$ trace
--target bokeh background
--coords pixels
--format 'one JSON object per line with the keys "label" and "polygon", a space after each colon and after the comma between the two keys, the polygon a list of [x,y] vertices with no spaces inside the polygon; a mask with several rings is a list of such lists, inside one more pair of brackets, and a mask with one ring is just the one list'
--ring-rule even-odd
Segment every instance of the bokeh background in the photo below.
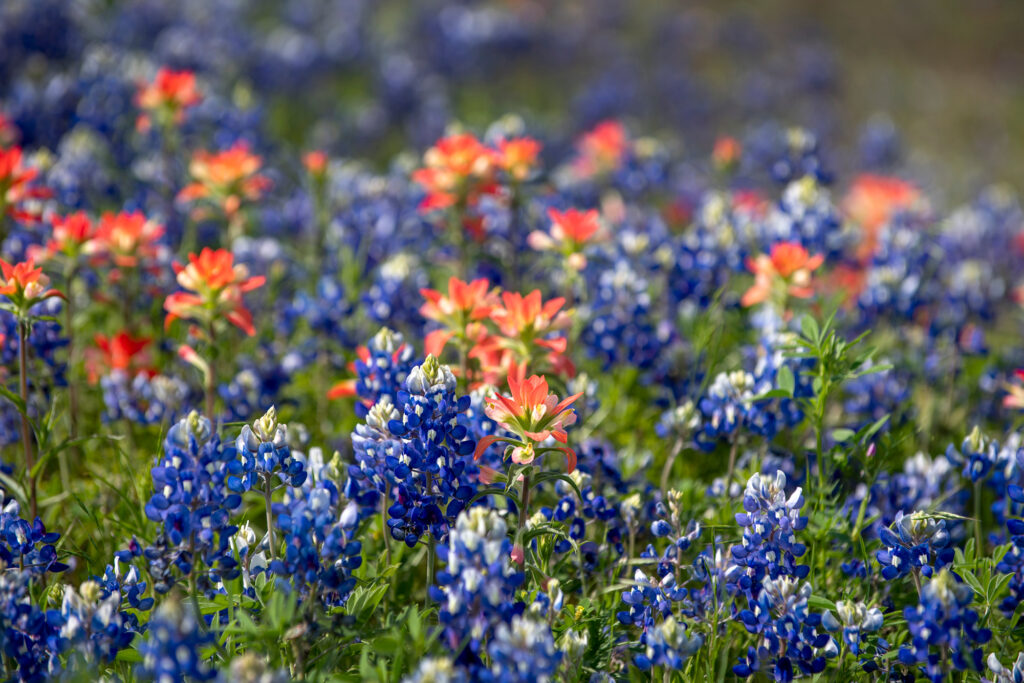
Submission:
{"label": "bokeh background", "polygon": [[[402,148],[428,146],[453,119],[479,129],[512,111],[548,135],[548,153],[556,157],[578,131],[608,117],[623,117],[638,134],[658,135],[696,153],[706,153],[717,135],[751,136],[757,127],[801,125],[815,132],[838,170],[905,165],[916,179],[955,203],[993,180],[1024,188],[1024,3],[989,1],[920,0],[822,3],[801,0],[668,2],[493,0],[480,2],[369,0],[127,0],[5,0],[0,7],[0,98],[29,145],[56,145],[69,120],[103,127],[104,118],[125,109],[132,95],[124,77],[142,69],[142,56],[173,67],[195,69],[238,103],[268,102],[258,113],[275,140],[383,161]],[[111,83],[108,92],[94,87],[97,78]]]}

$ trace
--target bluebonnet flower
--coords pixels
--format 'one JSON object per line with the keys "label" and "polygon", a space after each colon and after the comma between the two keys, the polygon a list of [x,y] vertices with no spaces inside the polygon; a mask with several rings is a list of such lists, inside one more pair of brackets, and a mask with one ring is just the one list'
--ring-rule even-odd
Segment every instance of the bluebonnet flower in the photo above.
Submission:
{"label": "bluebonnet flower", "polygon": [[808,600],[811,594],[811,585],[790,576],[780,576],[776,579],[766,577],[757,598],[749,598],[749,608],[739,612],[737,618],[749,632],[758,636],[758,648],[749,648],[747,654],[732,671],[745,679],[766,664],[771,664],[771,675],[778,681],[790,681],[798,672],[808,676],[825,670],[826,658],[837,654],[835,643],[827,633],[820,632],[822,617],[809,611]]}
{"label": "bluebonnet flower", "polygon": [[352,572],[362,564],[361,543],[353,538],[357,519],[341,514],[339,494],[332,481],[325,479],[317,482],[308,492],[299,490],[301,494],[289,502],[285,510],[278,516],[277,523],[283,533],[283,558],[270,560],[269,570],[279,576],[288,576],[299,590],[312,592],[328,606],[342,606],[357,582]]}
{"label": "bluebonnet flower", "polygon": [[272,405],[251,427],[247,424],[242,429],[235,442],[235,450],[241,462],[242,477],[232,475],[228,477],[227,483],[230,489],[239,493],[255,488],[258,482],[265,488],[272,487],[274,478],[293,487],[301,487],[307,476],[303,460],[293,456],[287,440],[287,425],[278,423],[276,409]]}
{"label": "bluebonnet flower", "polygon": [[946,680],[951,671],[948,667],[960,671],[983,671],[983,653],[981,647],[992,638],[991,630],[978,628],[978,613],[969,607],[974,597],[974,591],[964,583],[960,583],[949,571],[943,570],[922,587],[920,605],[905,607],[904,614],[912,641],[900,647],[899,660],[906,665],[918,665],[927,678],[935,683]]}
{"label": "bluebonnet flower", "polygon": [[957,490],[959,477],[952,463],[944,456],[931,458],[921,452],[904,461],[902,471],[894,473],[880,473],[872,485],[861,483],[845,505],[851,521],[857,520],[862,500],[867,496],[864,518],[875,520],[865,530],[866,537],[878,537],[880,529],[891,526],[902,509],[928,509],[940,504],[939,510],[955,513],[963,512],[966,490],[950,496],[948,492]]}
{"label": "bluebonnet flower", "polygon": [[407,345],[402,334],[385,327],[380,329],[360,352],[359,357],[354,364],[356,375],[353,392],[362,402],[356,404],[356,416],[362,419],[366,417],[367,411],[383,397],[388,396],[396,405],[399,392],[404,389],[406,380],[414,364],[414,349]]}
{"label": "bluebonnet flower", "polygon": [[659,582],[653,581],[639,567],[635,572],[631,589],[620,594],[622,601],[629,607],[628,611],[617,612],[616,616],[621,624],[638,626],[645,630],[653,627],[659,615],[664,619],[669,618],[673,611],[672,603],[682,601],[688,594],[687,589],[677,584],[675,573],[666,573]]}
{"label": "bluebonnet flower", "polygon": [[218,391],[226,408],[225,421],[244,421],[263,407],[274,402],[284,391],[290,382],[293,374],[303,363],[300,354],[296,352],[287,353],[278,359],[270,348],[264,347],[255,359],[243,358],[238,361],[239,371],[226,383],[219,386]]}
{"label": "bluebonnet flower", "polygon": [[44,681],[58,674],[61,668],[59,656],[63,648],[60,633],[59,618],[56,626],[46,613],[33,604],[30,593],[30,585],[34,575],[29,571],[21,570],[0,559],[0,644],[4,655],[15,663],[19,681]]}
{"label": "bluebonnet flower", "polygon": [[876,558],[882,568],[882,576],[887,580],[903,577],[917,570],[922,576],[930,577],[934,571],[951,563],[954,555],[953,548],[949,547],[949,534],[946,530],[945,520],[931,516],[927,513],[917,512],[910,515],[904,515],[901,510],[896,516],[893,523],[894,531],[887,527],[880,528],[878,532],[880,541],[886,547],[876,552]]}
{"label": "bluebonnet flower", "polygon": [[[761,343],[756,349],[747,349],[748,355],[753,355],[752,371],[742,370],[719,373],[708,388],[707,393],[697,404],[701,414],[701,425],[695,436],[696,444],[705,451],[714,450],[720,438],[734,437],[742,429],[771,440],[782,427],[794,426],[803,420],[803,413],[796,398],[810,396],[812,391],[809,373],[803,372],[813,365],[812,359],[793,359],[785,357],[783,351],[791,334],[776,329],[777,317],[769,311],[759,323],[763,329]],[[789,367],[795,379],[793,394],[795,398],[756,399],[761,395],[775,389],[779,370],[784,366]]]}
{"label": "bluebonnet flower", "polygon": [[435,357],[429,355],[424,363],[412,369],[406,381],[405,390],[399,392],[396,403],[402,406],[402,420],[392,419],[387,424],[387,431],[402,441],[401,453],[384,457],[393,485],[394,502],[388,509],[388,526],[393,537],[412,547],[424,533],[428,532],[439,540],[443,538],[450,520],[454,519],[472,496],[475,490],[467,475],[466,468],[476,443],[458,416],[469,408],[471,399],[467,396],[455,398],[456,380],[450,369],[437,361]]}
{"label": "bluebonnet flower", "polygon": [[869,608],[861,602],[856,603],[845,601],[838,601],[836,605],[836,615],[827,609],[822,615],[822,624],[828,631],[835,631],[842,630],[842,644],[850,650],[855,656],[862,653],[864,635],[876,632],[880,629],[883,623],[883,613],[876,607]]}
{"label": "bluebonnet flower", "polygon": [[314,333],[339,344],[342,348],[356,346],[346,325],[353,312],[353,307],[342,284],[332,277],[322,276],[317,280],[314,292],[300,291],[285,313],[287,320],[304,319]]}
{"label": "bluebonnet flower", "polygon": [[766,578],[774,579],[784,576],[803,578],[807,576],[810,567],[796,564],[796,559],[805,553],[806,546],[796,541],[796,533],[806,526],[807,518],[799,515],[804,502],[801,486],[787,496],[786,489],[787,477],[780,469],[772,480],[755,473],[750,479],[744,492],[743,505],[745,512],[736,514],[736,522],[744,528],[742,544],[732,546],[731,554],[737,564],[746,567],[746,571],[738,578],[738,589],[753,599]]}
{"label": "bluebonnet flower", "polygon": [[457,661],[470,666],[479,666],[485,646],[499,624],[509,624],[514,616],[523,613],[525,605],[514,597],[525,578],[511,563],[512,544],[508,537],[506,523],[497,512],[481,507],[474,507],[460,513],[449,535],[447,545],[438,546],[438,556],[448,566],[437,574],[437,586],[430,587],[430,597],[439,604],[439,619],[442,629],[442,643],[457,655]]}
{"label": "bluebonnet flower", "polygon": [[380,265],[361,297],[366,313],[370,320],[378,324],[388,324],[407,329],[420,329],[425,321],[419,311],[419,290],[430,285],[425,270],[420,266],[418,257],[408,253],[398,253]]}
{"label": "bluebonnet flower", "polygon": [[667,670],[682,670],[685,660],[697,652],[703,644],[703,638],[699,634],[691,635],[686,626],[670,615],[663,622],[644,631],[639,642],[644,651],[634,657],[634,662],[641,671],[646,671],[653,667],[663,667]]}
{"label": "bluebonnet flower", "polygon": [[998,442],[983,435],[976,425],[971,433],[964,439],[959,451],[951,444],[947,447],[946,455],[952,462],[963,464],[963,476],[976,483],[989,475],[997,461],[1000,450]]}
{"label": "bluebonnet flower", "polygon": [[998,656],[994,653],[990,653],[987,659],[988,668],[996,677],[992,683],[1024,683],[1024,652],[1017,654],[1016,659],[1009,668],[1001,664]]}
{"label": "bluebonnet flower", "polygon": [[[130,564],[131,559],[142,555],[143,549],[133,537],[130,550],[116,552],[113,565],[107,565],[103,576],[98,580],[103,590],[103,599],[114,593],[121,595],[122,601],[126,601],[130,607],[140,611],[149,611],[154,605],[154,597],[143,597],[146,592],[147,585],[145,581],[140,581],[139,573],[136,567]],[[121,572],[122,562],[128,563],[127,571]]]}
{"label": "bluebonnet flower", "polygon": [[77,592],[72,586],[66,586],[60,613],[63,622],[60,633],[61,638],[80,652],[87,664],[94,665],[100,662],[112,662],[119,651],[129,646],[137,633],[141,632],[137,618],[122,611],[122,597],[120,592],[106,592],[99,582],[90,580],[81,584]]}
{"label": "bluebonnet flower", "polygon": [[468,683],[470,679],[466,669],[458,665],[449,657],[426,657],[421,659],[417,668],[413,673],[403,679],[403,683]]}
{"label": "bluebonnet flower", "polygon": [[113,421],[124,419],[136,424],[147,425],[164,423],[177,419],[190,397],[189,387],[182,379],[172,376],[139,372],[134,377],[122,370],[115,369],[100,379],[105,407],[104,420]]}
{"label": "bluebonnet flower", "polygon": [[208,681],[216,678],[217,673],[202,656],[202,649],[215,643],[213,634],[200,628],[196,615],[177,599],[170,599],[162,602],[154,613],[147,630],[147,637],[138,648],[144,660],[137,668],[137,675],[144,680],[165,681],[182,681],[189,679]]}
{"label": "bluebonnet flower", "polygon": [[561,659],[561,652],[556,649],[550,628],[545,621],[536,620],[525,614],[513,616],[511,623],[498,623],[487,650],[490,660],[490,670],[477,673],[478,680],[496,683],[516,683],[547,682],[553,679]]}
{"label": "bluebonnet flower", "polygon": [[142,553],[150,562],[157,592],[167,592],[174,581],[169,569],[172,564],[184,575],[201,570],[195,564],[200,561],[212,574],[227,579],[238,576],[237,562],[231,553],[230,538],[238,530],[231,522],[230,514],[241,505],[241,495],[228,488],[228,477],[240,474],[242,470],[234,448],[223,446],[208,420],[194,412],[170,428],[164,443],[164,453],[152,470],[154,492],[145,507],[146,517],[161,524],[160,532],[154,544]]}
{"label": "bluebonnet flower", "polygon": [[761,226],[760,246],[763,251],[780,242],[790,242],[799,244],[812,253],[825,255],[829,261],[843,254],[850,237],[842,230],[842,220],[838,210],[832,202],[828,190],[824,188],[812,177],[805,176],[788,184],[777,207],[770,212]]}
{"label": "bluebonnet flower", "polygon": [[758,163],[764,166],[774,181],[785,184],[805,176],[809,176],[823,183],[830,183],[832,175],[822,156],[816,136],[810,131],[800,128],[781,129],[778,125],[769,123],[756,128],[746,140],[744,147],[748,154]]}
{"label": "bluebonnet flower", "polygon": [[48,572],[57,573],[67,570],[69,565],[58,561],[55,546],[61,535],[55,532],[47,532],[42,522],[38,517],[31,524],[20,517],[20,507],[16,500],[10,500],[0,512],[0,559],[6,566],[17,566],[31,576],[41,576]]}
{"label": "bluebonnet flower", "polygon": [[[1011,618],[1024,596],[1024,521],[1014,518],[1005,520],[1009,536],[1010,546],[995,567],[999,572],[1012,575],[1008,583],[1009,594],[1003,600],[1000,605],[1001,610],[1007,618]],[[1024,489],[1016,484],[1011,484],[1006,487],[1009,504],[1019,510],[1021,504],[1024,504]],[[1018,450],[1016,456],[1016,460],[1019,467],[1024,467],[1024,451]]]}

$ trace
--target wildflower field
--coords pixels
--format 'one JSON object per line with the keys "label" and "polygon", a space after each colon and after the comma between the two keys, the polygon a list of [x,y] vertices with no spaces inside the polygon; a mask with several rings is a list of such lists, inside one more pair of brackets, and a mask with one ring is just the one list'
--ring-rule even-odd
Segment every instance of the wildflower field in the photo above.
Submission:
{"label": "wildflower field", "polygon": [[[757,19],[682,3],[615,2],[324,0],[7,0],[0,5],[0,676],[11,681],[378,681],[383,682],[954,681],[1024,683],[1024,419],[1024,208],[996,171],[1015,173],[1012,104],[980,97],[947,106],[979,109],[974,134],[1006,118],[1007,127],[968,173],[960,166],[980,145],[950,139],[947,157],[918,153],[884,116],[850,122],[841,49],[799,31],[778,47]],[[979,25],[1012,38],[1012,24],[979,10]]]}

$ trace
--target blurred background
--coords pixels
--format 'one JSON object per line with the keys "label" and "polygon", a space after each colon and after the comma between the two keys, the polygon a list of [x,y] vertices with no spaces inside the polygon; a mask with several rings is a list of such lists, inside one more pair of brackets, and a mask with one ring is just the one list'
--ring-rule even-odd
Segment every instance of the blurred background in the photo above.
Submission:
{"label": "blurred background", "polygon": [[135,84],[154,64],[193,69],[214,85],[209,91],[231,93],[232,116],[252,102],[250,122],[274,140],[384,161],[401,148],[429,146],[453,120],[480,130],[508,112],[522,115],[529,128],[543,131],[550,154],[558,154],[582,130],[605,118],[623,118],[635,135],[656,135],[693,154],[707,154],[717,135],[754,136],[772,127],[804,126],[816,134],[837,172],[904,167],[922,184],[943,190],[953,203],[995,180],[1024,188],[1024,2],[916,0],[821,3],[801,0],[666,2],[499,0],[462,2],[430,0],[4,0],[0,10],[0,109],[21,131],[23,145],[56,148],[69,123],[114,131],[116,116],[128,110]]}

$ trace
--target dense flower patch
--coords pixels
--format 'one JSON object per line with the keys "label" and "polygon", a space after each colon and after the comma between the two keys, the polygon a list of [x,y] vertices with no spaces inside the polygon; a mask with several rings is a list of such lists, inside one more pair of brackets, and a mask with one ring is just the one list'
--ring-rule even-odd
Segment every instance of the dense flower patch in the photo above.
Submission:
{"label": "dense flower patch", "polygon": [[[293,2],[277,33],[238,2],[68,4],[17,0],[0,6],[0,661],[6,680],[370,681],[1024,680],[1024,469],[1021,310],[1024,286],[1024,208],[1001,186],[953,207],[899,162],[893,141],[876,130],[862,157],[834,167],[810,130],[759,124],[681,148],[603,110],[610,95],[596,85],[582,98],[580,124],[564,130],[511,116],[477,128],[453,122],[447,97],[504,49],[552,38],[526,5],[450,5],[433,47],[364,44],[360,31],[374,26],[367,3]],[[309,101],[309,108],[366,107],[295,142],[275,122],[275,111],[334,72],[355,69],[376,79],[357,106]],[[344,143],[342,134],[377,144],[402,140],[373,166],[367,145]]]}

